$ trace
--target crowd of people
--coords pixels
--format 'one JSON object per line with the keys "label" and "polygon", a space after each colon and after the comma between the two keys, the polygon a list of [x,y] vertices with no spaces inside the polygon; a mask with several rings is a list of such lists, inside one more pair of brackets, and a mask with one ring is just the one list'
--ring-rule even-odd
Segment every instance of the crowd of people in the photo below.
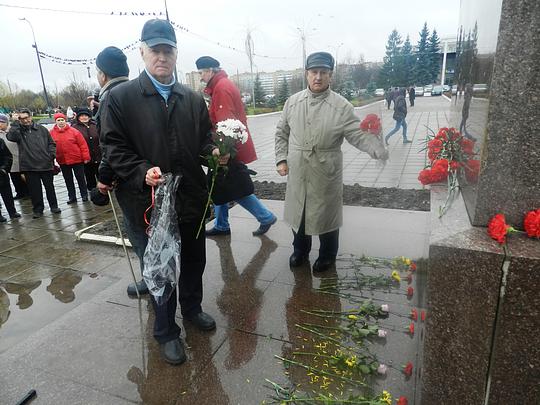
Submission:
{"label": "crowd of people", "polygon": [[[127,234],[140,263],[141,275],[144,268],[144,254],[148,239],[145,211],[152,205],[152,188],[163,184],[165,172],[181,176],[174,206],[179,224],[180,258],[178,293],[174,290],[169,298],[160,304],[151,296],[155,318],[153,335],[160,345],[162,358],[170,364],[181,364],[187,359],[175,315],[178,302],[184,321],[191,322],[202,332],[216,328],[214,318],[202,310],[203,274],[206,264],[206,237],[222,238],[231,233],[228,217],[228,203],[234,201],[251,213],[259,222],[259,227],[252,232],[254,236],[264,235],[278,219],[254,194],[249,184],[238,194],[216,196],[214,225],[205,234],[197,232],[208,198],[208,176],[203,169],[204,156],[211,156],[228,169],[228,182],[235,182],[235,176],[248,176],[243,180],[251,182],[246,165],[258,159],[250,133],[235,155],[222,154],[212,138],[217,122],[233,118],[247,126],[247,119],[239,91],[215,58],[202,55],[195,63],[210,100],[208,106],[203,96],[178,83],[174,73],[177,57],[177,42],[174,29],[167,20],[151,19],[144,24],[141,35],[140,54],[145,67],[136,79],[128,80],[129,70],[124,53],[116,47],[107,47],[96,57],[97,77],[101,88],[98,98],[92,100],[88,108],[79,109],[71,126],[63,113],[55,113],[55,126],[51,131],[33,122],[30,111],[24,109],[15,114],[9,130],[3,127],[10,149],[0,142],[0,150],[6,157],[0,163],[1,173],[10,173],[17,193],[25,192],[15,184],[18,172],[28,188],[35,218],[41,217],[44,207],[41,183],[45,188],[52,213],[60,213],[53,184],[54,168],[57,160],[67,186],[70,204],[78,201],[72,175],[77,179],[81,199],[86,202],[90,188],[92,201],[99,205],[106,205],[113,190],[122,212]],[[319,255],[312,268],[314,273],[334,269],[339,246],[339,229],[342,225],[343,161],[341,146],[344,140],[376,159],[387,161],[388,152],[381,137],[363,131],[352,105],[330,88],[335,61],[330,53],[316,52],[307,57],[305,70],[308,88],[293,95],[286,101],[275,135],[276,171],[282,176],[287,176],[284,219],[292,227],[293,251],[289,259],[289,266],[297,272],[309,265],[312,236],[318,235],[321,243]],[[142,279],[126,288],[129,295],[148,294],[146,282]],[[4,201],[12,219],[18,215],[7,197]],[[405,116],[395,118],[406,132]],[[12,166],[11,161],[17,153],[19,166]]]}

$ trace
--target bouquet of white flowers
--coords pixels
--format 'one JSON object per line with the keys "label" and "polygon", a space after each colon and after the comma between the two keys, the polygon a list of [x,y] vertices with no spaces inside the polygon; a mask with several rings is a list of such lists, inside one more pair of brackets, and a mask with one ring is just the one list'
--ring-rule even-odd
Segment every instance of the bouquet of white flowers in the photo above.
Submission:
{"label": "bouquet of white flowers", "polygon": [[[217,123],[213,140],[220,152],[220,156],[230,155],[230,160],[235,158],[237,151],[237,145],[246,143],[248,139],[248,132],[246,126],[240,121],[236,119],[227,119]],[[228,167],[219,164],[219,157],[214,155],[210,155],[205,157],[208,163],[208,167],[212,174],[212,178],[207,202],[203,216],[196,237],[198,237],[204,225],[207,211],[209,206],[212,201],[212,196],[216,179],[219,171],[227,171]]]}

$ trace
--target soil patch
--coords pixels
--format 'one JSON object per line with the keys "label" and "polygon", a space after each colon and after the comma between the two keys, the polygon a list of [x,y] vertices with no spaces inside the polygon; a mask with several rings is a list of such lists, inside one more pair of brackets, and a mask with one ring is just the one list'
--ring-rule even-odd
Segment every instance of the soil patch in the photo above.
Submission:
{"label": "soil patch", "polygon": [[[424,190],[405,189],[395,188],[382,188],[364,187],[357,184],[353,185],[344,185],[344,193],[343,195],[344,205],[373,207],[380,208],[409,210],[420,211],[430,211],[430,190]],[[263,181],[254,181],[255,193],[260,199],[280,200],[284,200],[285,195],[286,183],[279,183]]]}

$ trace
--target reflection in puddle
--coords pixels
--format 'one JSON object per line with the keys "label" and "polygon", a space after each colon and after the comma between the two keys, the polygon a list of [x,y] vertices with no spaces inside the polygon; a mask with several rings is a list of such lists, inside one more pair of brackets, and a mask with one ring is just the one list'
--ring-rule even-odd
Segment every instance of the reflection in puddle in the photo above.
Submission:
{"label": "reflection in puddle", "polygon": [[82,279],[82,276],[76,273],[70,271],[62,273],[52,278],[50,284],[47,289],[56,299],[64,303],[68,303],[74,301],[75,297],[74,288]]}
{"label": "reflection in puddle", "polygon": [[7,292],[14,295],[18,295],[16,305],[22,310],[29,308],[33,304],[33,300],[30,294],[34,290],[41,285],[41,280],[22,283],[13,283],[7,282],[3,284],[4,287]]}

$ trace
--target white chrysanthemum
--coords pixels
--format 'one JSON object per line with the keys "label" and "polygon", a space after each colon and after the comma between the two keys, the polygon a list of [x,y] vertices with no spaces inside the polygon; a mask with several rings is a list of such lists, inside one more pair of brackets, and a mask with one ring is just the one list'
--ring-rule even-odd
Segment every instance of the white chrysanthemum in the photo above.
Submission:
{"label": "white chrysanthemum", "polygon": [[228,120],[221,121],[216,124],[216,132],[222,135],[233,139],[242,143],[247,142],[248,136],[247,129],[245,125],[241,121],[234,119],[226,119]]}

